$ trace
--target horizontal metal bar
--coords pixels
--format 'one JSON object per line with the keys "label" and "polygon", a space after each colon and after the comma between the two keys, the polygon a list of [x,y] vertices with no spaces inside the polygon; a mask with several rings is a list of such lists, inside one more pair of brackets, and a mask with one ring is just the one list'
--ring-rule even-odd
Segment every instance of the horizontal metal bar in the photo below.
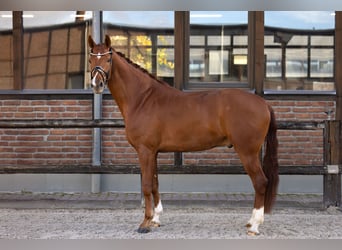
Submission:
{"label": "horizontal metal bar", "polygon": [[97,119],[93,120],[77,119],[58,119],[36,120],[8,120],[0,120],[0,128],[10,128],[14,129],[21,128],[101,128],[112,127],[121,128],[125,127],[123,119]]}
{"label": "horizontal metal bar", "polygon": [[[123,119],[97,119],[93,120],[79,119],[48,119],[44,120],[40,119],[36,120],[20,119],[5,119],[0,121],[0,128],[9,128],[13,129],[20,128],[97,128],[104,128],[108,127],[123,128],[125,125]],[[278,121],[277,124],[278,129],[289,130],[313,130],[320,129],[324,128],[324,122],[306,121]]]}
{"label": "horizontal metal bar", "polygon": [[[26,165],[8,166],[0,165],[0,174],[17,174],[21,173],[30,174],[99,174],[140,174],[140,167],[137,165],[104,165],[100,166],[84,165],[49,165],[45,166],[41,165],[36,165],[24,166]],[[189,165],[178,166],[168,165],[158,166],[158,173],[161,174],[228,174],[232,175],[237,174],[246,174],[242,166],[216,166],[207,166],[199,165],[201,166]],[[279,175],[322,175],[326,172],[323,166],[316,166],[305,165],[301,166],[279,166]]]}
{"label": "horizontal metal bar", "polygon": [[277,128],[283,130],[312,130],[323,129],[325,125],[324,122],[312,121],[278,121],[277,124]]}
{"label": "horizontal metal bar", "polygon": [[[133,165],[104,165],[100,166],[84,165],[40,166],[0,166],[0,174],[30,173],[73,174],[79,173],[84,174],[140,174],[140,170],[139,166]],[[100,127],[104,128],[108,127],[123,128],[125,127],[123,119],[98,119],[94,120],[72,119],[60,119],[38,120],[22,120],[17,119],[13,120],[0,120],[0,128],[14,129],[25,128],[29,129],[32,128],[91,128]],[[246,174],[242,166],[180,166],[166,165],[158,167],[158,172],[161,174]],[[325,173],[323,166],[281,166],[279,170],[279,174],[286,175],[321,175]],[[297,130],[312,130],[324,128],[324,123],[320,122],[286,121],[281,121],[277,123],[278,129]]]}

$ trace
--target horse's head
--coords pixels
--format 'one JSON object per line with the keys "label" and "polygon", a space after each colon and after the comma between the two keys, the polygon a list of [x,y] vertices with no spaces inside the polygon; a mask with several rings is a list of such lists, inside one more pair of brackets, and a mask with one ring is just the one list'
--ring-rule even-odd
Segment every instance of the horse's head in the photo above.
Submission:
{"label": "horse's head", "polygon": [[88,44],[91,49],[89,56],[89,61],[91,69],[91,86],[95,94],[101,94],[106,86],[110,77],[112,65],[112,54],[113,52],[111,46],[111,42],[110,37],[106,34],[105,43],[103,44],[96,44],[90,35],[88,38]]}

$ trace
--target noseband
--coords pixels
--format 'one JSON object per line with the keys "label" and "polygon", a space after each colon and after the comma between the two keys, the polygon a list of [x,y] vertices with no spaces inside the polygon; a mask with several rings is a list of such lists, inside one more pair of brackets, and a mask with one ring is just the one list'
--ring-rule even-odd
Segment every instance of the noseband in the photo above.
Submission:
{"label": "noseband", "polygon": [[[102,66],[95,66],[91,71],[91,79],[92,81],[96,74],[97,73],[99,73],[101,77],[103,82],[107,85],[109,78],[109,73],[112,67],[112,56],[110,58],[110,67],[108,71],[106,72],[103,68]],[[108,52],[102,53],[94,53],[90,52],[89,55],[93,56],[97,56],[99,58],[108,54],[112,55],[112,49],[111,48]]]}

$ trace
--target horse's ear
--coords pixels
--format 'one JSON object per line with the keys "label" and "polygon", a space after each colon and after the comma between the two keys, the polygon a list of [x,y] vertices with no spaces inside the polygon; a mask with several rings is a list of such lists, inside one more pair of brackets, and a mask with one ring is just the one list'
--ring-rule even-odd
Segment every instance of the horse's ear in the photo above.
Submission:
{"label": "horse's ear", "polygon": [[93,48],[96,44],[92,38],[90,34],[88,37],[88,44],[90,48]]}
{"label": "horse's ear", "polygon": [[111,46],[111,40],[109,36],[107,35],[106,34],[105,40],[105,44],[107,47],[108,48],[112,47]]}

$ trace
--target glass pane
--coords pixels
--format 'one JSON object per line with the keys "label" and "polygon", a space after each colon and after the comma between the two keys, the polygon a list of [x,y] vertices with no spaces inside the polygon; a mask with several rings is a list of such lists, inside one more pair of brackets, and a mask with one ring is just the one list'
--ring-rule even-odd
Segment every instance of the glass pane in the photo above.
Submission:
{"label": "glass pane", "polygon": [[301,45],[302,46],[308,46],[308,36],[297,35],[293,35],[293,37],[292,35],[289,41],[288,40],[287,46]]}
{"label": "glass pane", "polygon": [[227,75],[228,73],[228,65],[229,51],[218,50],[218,51],[211,50],[210,52],[209,50],[209,75]]}
{"label": "glass pane", "polygon": [[157,41],[159,46],[173,46],[174,44],[174,36],[168,35],[158,35],[157,38],[158,40]]}
{"label": "glass pane", "polygon": [[233,37],[234,45],[246,45],[247,47],[248,42],[248,38],[249,37],[240,35],[236,35],[234,36]]}
{"label": "glass pane", "polygon": [[155,74],[170,84],[173,84],[174,70],[174,12],[170,11],[104,11],[103,14],[104,30],[104,34],[108,34],[111,37],[112,45],[116,50],[123,53],[134,62],[138,64],[153,74]]}
{"label": "glass pane", "polygon": [[135,63],[136,63],[143,68],[152,73],[152,52],[151,47],[149,47],[145,48],[141,46],[139,49],[139,44],[135,44],[136,46],[137,47],[132,47],[130,51],[130,56]]}
{"label": "glass pane", "polygon": [[13,51],[12,44],[12,11],[0,11],[0,43],[3,48],[8,48],[3,50],[0,54],[0,89],[14,89],[13,76],[13,60],[12,49]]}
{"label": "glass pane", "polygon": [[190,45],[193,46],[204,46],[205,44],[205,36],[190,36]]}
{"label": "glass pane", "polygon": [[208,36],[208,44],[209,46],[222,45],[227,45],[227,46],[231,45],[231,36],[225,35],[223,36]]}
{"label": "glass pane", "polygon": [[333,77],[333,67],[334,63],[332,59],[333,59],[333,53],[334,53],[333,49],[322,49],[316,48],[318,49],[311,49],[311,54],[310,69],[311,77],[315,77],[319,78],[326,77]]}
{"label": "glass pane", "polygon": [[315,46],[319,46],[323,45],[328,46],[333,46],[334,44],[334,37],[332,36],[318,36],[320,35],[314,36],[315,35],[311,36],[311,45]]}
{"label": "glass pane", "polygon": [[24,19],[24,89],[81,89],[85,88],[85,60],[85,38],[86,30],[89,25],[88,21],[92,16],[91,12],[87,11],[35,11],[31,12],[25,11],[23,15]]}
{"label": "glass pane", "polygon": [[307,57],[308,59],[307,53],[307,49],[287,49],[286,52],[286,77],[288,78],[305,77],[305,79],[308,75],[307,76],[308,70],[308,66]]}
{"label": "glass pane", "polygon": [[[190,83],[201,83],[205,84],[216,83],[247,83],[247,66],[248,38],[247,34],[248,12],[232,11],[190,11],[190,50],[189,79]],[[236,60],[242,58],[245,60]]]}
{"label": "glass pane", "polygon": [[205,50],[203,49],[190,49],[190,61],[189,68],[190,78],[197,78],[201,79],[205,77]]}
{"label": "glass pane", "polygon": [[335,24],[334,19],[334,12],[324,11],[303,11],[299,12],[295,11],[265,11],[265,38],[264,42],[265,60],[265,76],[264,89],[285,90],[289,89],[302,90],[334,90],[334,28]]}
{"label": "glass pane", "polygon": [[157,75],[160,77],[173,77],[174,73],[174,49],[160,48],[162,49],[158,49],[157,54]]}
{"label": "glass pane", "polygon": [[172,78],[174,75],[174,48],[173,50],[174,42],[174,36],[166,35],[158,35],[157,38],[158,49],[157,52],[157,73],[158,77],[167,77]]}
{"label": "glass pane", "polygon": [[265,48],[264,52],[266,56],[265,58],[266,62],[266,77],[268,78],[273,77],[277,77],[277,78],[282,76],[282,56],[281,49],[274,48],[270,48],[270,49]]}
{"label": "glass pane", "polygon": [[0,32],[7,31],[11,30],[12,28],[12,11],[0,11],[0,16],[1,20],[0,25]]}

